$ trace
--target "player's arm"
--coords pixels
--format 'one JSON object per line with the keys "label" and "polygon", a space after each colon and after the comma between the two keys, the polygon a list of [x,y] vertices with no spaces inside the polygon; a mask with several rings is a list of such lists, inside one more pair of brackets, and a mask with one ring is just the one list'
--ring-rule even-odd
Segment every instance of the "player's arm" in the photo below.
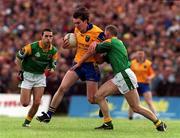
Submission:
{"label": "player's arm", "polygon": [[104,53],[110,50],[111,46],[111,43],[107,42],[104,42],[97,44],[97,42],[93,42],[89,47],[88,51],[87,52],[81,59],[78,63],[71,68],[71,70],[73,70],[80,66],[81,66],[81,64],[85,62],[88,58],[96,54],[97,53]]}
{"label": "player's arm", "polygon": [[46,77],[47,77],[53,74],[56,68],[57,63],[56,65],[58,57],[58,53],[56,52],[53,56],[51,61],[47,67],[44,72]]}
{"label": "player's arm", "polygon": [[21,81],[23,81],[24,77],[23,78],[23,73],[22,62],[25,57],[31,54],[32,50],[31,49],[31,45],[29,45],[31,44],[27,45],[21,49],[17,52],[15,62],[17,66],[19,71],[18,74],[17,78]]}
{"label": "player's arm", "polygon": [[15,62],[19,69],[20,70],[22,70],[22,65],[21,64],[23,59],[29,55],[30,55],[32,51],[30,43],[29,45],[27,45],[19,50],[16,55],[16,57]]}
{"label": "player's arm", "polygon": [[97,43],[95,40],[93,43],[92,42],[88,49],[87,53],[82,57],[79,63],[81,64],[87,60],[88,58],[97,53],[104,53],[108,52],[111,48],[111,43],[107,41],[101,43]]}
{"label": "player's arm", "polygon": [[149,75],[147,79],[149,80],[147,81],[151,81],[155,76],[155,73],[152,67],[152,64],[151,64],[148,70],[148,75]]}
{"label": "player's arm", "polygon": [[48,67],[49,70],[54,71],[56,69],[56,65],[58,57],[58,53],[57,52],[53,55],[50,65]]}
{"label": "player's arm", "polygon": [[105,53],[111,50],[112,45],[110,41],[109,43],[108,39],[107,41],[105,41],[101,43],[97,44],[96,48],[95,46],[95,51],[98,53]]}
{"label": "player's arm", "polygon": [[92,43],[91,44],[89,47],[87,52],[85,52],[87,53],[83,55],[83,56],[78,63],[76,63],[72,68],[71,66],[71,70],[75,70],[77,68],[81,66],[81,64],[85,62],[89,57],[93,56],[96,52],[94,49],[96,48],[94,48],[97,44],[97,42],[95,41]]}
{"label": "player's arm", "polygon": [[91,43],[87,52],[81,59],[79,63],[80,64],[82,64],[84,62],[90,57],[94,55],[95,55],[96,51],[95,50],[96,45],[100,42],[104,41],[105,40],[105,36],[104,32],[100,32],[98,36],[97,37],[97,41],[95,41]]}

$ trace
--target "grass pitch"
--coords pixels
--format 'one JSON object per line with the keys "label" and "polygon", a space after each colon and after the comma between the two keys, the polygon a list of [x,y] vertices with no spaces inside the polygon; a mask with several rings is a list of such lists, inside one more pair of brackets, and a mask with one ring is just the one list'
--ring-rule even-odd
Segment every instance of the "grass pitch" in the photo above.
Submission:
{"label": "grass pitch", "polygon": [[24,120],[23,118],[18,118],[2,117],[1,115],[0,120],[0,138],[180,138],[180,120],[165,120],[168,126],[168,128],[166,132],[158,132],[150,121],[141,119],[129,121],[128,119],[113,119],[114,129],[115,130],[94,130],[94,127],[98,126],[102,124],[102,120],[97,118],[81,118],[59,117],[54,117],[49,124],[41,123],[34,119],[31,124],[31,128],[24,128],[21,126]]}

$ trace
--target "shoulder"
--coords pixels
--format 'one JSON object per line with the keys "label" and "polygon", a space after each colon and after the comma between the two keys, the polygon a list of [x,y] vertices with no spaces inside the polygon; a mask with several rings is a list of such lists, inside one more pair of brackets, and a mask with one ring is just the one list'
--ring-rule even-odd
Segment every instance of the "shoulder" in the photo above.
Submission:
{"label": "shoulder", "polygon": [[132,59],[134,60],[131,60],[131,64],[133,64],[137,63],[136,59]]}
{"label": "shoulder", "polygon": [[36,47],[40,47],[39,46],[40,41],[34,41],[34,42],[29,44],[29,46],[33,49],[38,48]]}
{"label": "shoulder", "polygon": [[112,41],[118,42],[116,43],[120,43],[120,45],[124,45],[123,41],[117,38],[118,37],[114,37],[113,36]]}
{"label": "shoulder", "polygon": [[39,42],[41,41],[35,41],[29,45],[34,46],[40,45],[39,44]]}
{"label": "shoulder", "polygon": [[145,62],[145,64],[151,66],[152,62],[150,60],[146,59]]}
{"label": "shoulder", "polygon": [[111,42],[111,39],[107,39],[103,42]]}
{"label": "shoulder", "polygon": [[96,32],[100,32],[99,33],[104,31],[99,27],[93,24],[91,24],[92,26],[92,31]]}
{"label": "shoulder", "polygon": [[58,50],[55,46],[52,46],[52,51],[56,53]]}

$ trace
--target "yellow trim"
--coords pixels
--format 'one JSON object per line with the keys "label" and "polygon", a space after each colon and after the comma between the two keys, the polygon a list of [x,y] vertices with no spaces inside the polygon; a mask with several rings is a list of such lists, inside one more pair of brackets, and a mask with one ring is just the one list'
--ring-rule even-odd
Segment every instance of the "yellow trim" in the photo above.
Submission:
{"label": "yellow trim", "polygon": [[103,42],[111,42],[111,39],[107,39]]}
{"label": "yellow trim", "polygon": [[32,52],[31,45],[29,44],[24,47],[25,53],[27,55],[31,55]]}
{"label": "yellow trim", "polygon": [[32,119],[32,117],[28,116],[27,115],[26,120],[31,121]]}
{"label": "yellow trim", "polygon": [[[46,49],[41,39],[39,42],[39,45],[41,48],[46,50]],[[51,46],[47,49],[50,50],[52,49],[52,43]]]}
{"label": "yellow trim", "polygon": [[55,53],[57,54],[54,54],[52,58],[55,60],[59,59],[58,58],[58,52]]}
{"label": "yellow trim", "polygon": [[110,117],[106,117],[108,118],[104,118],[104,123],[106,123],[112,121],[112,118]]}
{"label": "yellow trim", "polygon": [[162,121],[161,120],[157,120],[159,121],[155,124],[156,127],[160,125]]}

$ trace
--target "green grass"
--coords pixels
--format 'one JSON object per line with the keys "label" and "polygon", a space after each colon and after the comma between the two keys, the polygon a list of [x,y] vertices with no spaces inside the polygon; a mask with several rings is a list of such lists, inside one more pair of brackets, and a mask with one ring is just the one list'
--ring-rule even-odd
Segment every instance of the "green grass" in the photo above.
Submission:
{"label": "green grass", "polygon": [[168,120],[164,121],[166,122],[168,126],[168,130],[165,132],[158,132],[150,121],[146,120],[134,120],[130,121],[126,119],[113,119],[114,129],[115,130],[94,130],[94,127],[101,125],[102,121],[101,119],[95,118],[80,118],[58,117],[54,117],[49,124],[39,123],[38,121],[34,119],[31,124],[31,128],[25,128],[21,127],[22,123],[25,120],[22,118],[18,118],[2,117],[1,115],[0,120],[0,138],[180,138],[180,121],[178,120]]}

